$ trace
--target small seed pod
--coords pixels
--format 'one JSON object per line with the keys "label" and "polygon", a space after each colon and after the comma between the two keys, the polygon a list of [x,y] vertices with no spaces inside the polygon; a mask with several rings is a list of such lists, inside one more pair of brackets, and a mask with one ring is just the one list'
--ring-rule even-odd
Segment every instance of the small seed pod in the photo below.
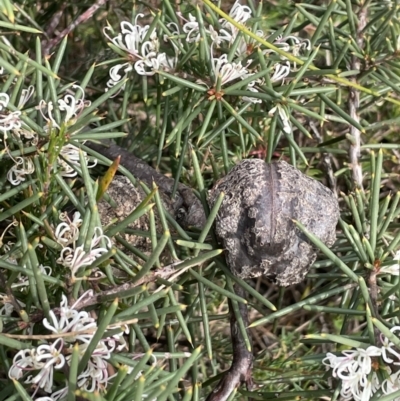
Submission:
{"label": "small seed pod", "polygon": [[227,263],[233,273],[242,278],[249,278],[263,275],[272,279],[282,286],[299,283],[305,278],[310,266],[316,259],[316,250],[301,231],[294,224],[292,219],[298,220],[312,233],[328,246],[332,246],[336,238],[335,229],[339,216],[339,209],[337,200],[331,191],[319,182],[303,174],[297,169],[283,161],[268,164],[259,159],[247,159],[238,164],[223,178],[217,182],[210,193],[210,206],[214,204],[220,192],[224,192],[225,196],[216,220],[216,232],[226,251]]}

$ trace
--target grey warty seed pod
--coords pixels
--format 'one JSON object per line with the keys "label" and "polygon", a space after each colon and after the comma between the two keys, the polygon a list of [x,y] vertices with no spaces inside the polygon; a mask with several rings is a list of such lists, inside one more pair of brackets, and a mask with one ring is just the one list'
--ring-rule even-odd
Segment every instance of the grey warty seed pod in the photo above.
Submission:
{"label": "grey warty seed pod", "polygon": [[210,207],[214,204],[220,192],[224,192],[225,196],[216,220],[216,232],[225,249],[228,266],[234,274],[242,278],[249,278],[263,275],[272,279],[279,285],[284,286],[299,283],[305,278],[310,266],[316,260],[316,250],[309,242],[304,234],[295,227],[292,219],[299,221],[312,233],[328,246],[332,246],[336,238],[335,230],[339,217],[339,208],[337,200],[331,191],[319,182],[303,174],[298,170],[284,161],[275,162],[268,164],[259,159],[247,159],[235,166],[225,177],[218,181],[210,192]]}

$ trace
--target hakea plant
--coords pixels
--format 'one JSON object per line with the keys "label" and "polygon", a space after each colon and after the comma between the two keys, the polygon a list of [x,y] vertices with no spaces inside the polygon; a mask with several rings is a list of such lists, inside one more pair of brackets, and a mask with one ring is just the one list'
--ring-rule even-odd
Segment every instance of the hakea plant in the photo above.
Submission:
{"label": "hakea plant", "polygon": [[[251,79],[244,88],[250,96],[242,95],[241,100],[245,102],[260,103],[261,99],[250,95],[259,91],[258,87],[266,84],[264,78],[256,78],[253,82],[250,77],[260,71],[261,65],[250,58],[257,48],[254,39],[245,37],[236,26],[223,18],[219,20],[220,30],[211,25],[202,24],[197,17],[189,13],[188,19],[178,12],[179,24],[172,22],[166,24],[171,33],[163,35],[159,40],[160,32],[156,26],[140,25],[141,14],[136,15],[135,26],[123,20],[120,25],[120,32],[115,37],[111,37],[109,32],[114,30],[109,26],[104,28],[104,33],[112,48],[120,54],[125,56],[129,61],[113,66],[109,71],[110,78],[106,85],[109,89],[132,74],[136,74],[144,76],[152,76],[158,73],[166,72],[178,77],[184,72],[178,69],[180,61],[185,55],[183,51],[185,44],[199,43],[201,39],[206,39],[209,44],[209,49],[210,70],[194,82],[208,86],[211,101],[214,96],[219,99],[223,96],[220,87],[237,80]],[[305,54],[311,49],[309,40],[296,37],[278,35],[273,44],[277,47],[296,56],[301,52]],[[290,73],[298,69],[296,63],[277,57],[276,61],[270,66],[271,74],[270,81],[274,83],[284,82]],[[229,17],[240,24],[245,24],[252,16],[251,8],[236,1],[230,10]],[[281,105],[272,107],[270,113],[271,117],[278,110],[278,114],[286,133],[291,133],[291,126],[288,113]],[[173,57],[162,51],[169,43]],[[262,30],[256,29],[254,33],[260,37],[267,37]],[[262,55],[274,53],[269,49],[262,49]],[[185,40],[180,39],[184,34]],[[205,34],[206,38],[201,37]]]}
{"label": "hakea plant", "polygon": [[[391,32],[379,44],[375,22],[399,12],[391,1],[373,2],[374,20],[362,28],[353,25],[366,20],[355,16],[345,22],[346,14],[357,2],[331,2],[328,10],[318,5],[296,3],[296,8],[304,13],[276,31],[266,30],[261,12],[236,0],[226,16],[207,0],[200,5],[184,4],[177,13],[162,7],[162,15],[137,13],[131,22],[123,21],[118,26],[101,21],[101,33],[119,58],[94,65],[77,86],[75,77],[61,84],[63,54],[67,41],[48,57],[41,57],[40,51],[47,47],[37,42],[35,61],[13,47],[13,41],[0,33],[0,81],[0,132],[1,162],[5,169],[1,184],[0,221],[0,309],[1,359],[12,358],[1,373],[13,380],[23,399],[49,401],[76,398],[68,386],[90,393],[87,399],[171,399],[179,387],[185,400],[201,398],[197,384],[190,388],[183,379],[191,367],[196,382],[200,376],[194,362],[201,351],[187,352],[191,344],[206,343],[208,359],[201,367],[201,376],[217,371],[219,344],[214,348],[207,315],[215,305],[227,306],[213,295],[231,296],[232,305],[242,299],[232,296],[230,276],[217,273],[220,260],[211,261],[217,250],[208,233],[185,232],[155,199],[164,233],[161,239],[151,212],[149,234],[135,229],[135,235],[151,238],[153,253],[149,256],[124,240],[127,224],[103,226],[96,205],[105,185],[94,182],[88,170],[99,162],[85,146],[85,141],[121,138],[132,126],[129,118],[143,97],[149,115],[156,103],[155,123],[130,139],[133,148],[141,149],[141,139],[150,150],[143,156],[152,158],[158,145],[157,163],[174,158],[164,149],[174,143],[180,171],[193,161],[198,188],[206,203],[206,187],[200,175],[212,164],[204,177],[219,178],[222,162],[226,173],[236,159],[250,155],[257,145],[265,146],[268,162],[273,155],[305,163],[313,173],[316,163],[306,159],[297,136],[310,138],[309,126],[326,151],[342,155],[341,141],[348,140],[347,127],[372,129],[367,122],[341,108],[348,91],[362,88],[363,83],[355,80],[383,75],[375,93],[367,87],[359,107],[369,112],[388,96],[393,104],[399,101],[388,92],[398,91],[398,83],[391,83],[391,71],[379,70],[387,54],[392,63],[398,58],[400,39],[398,23],[387,23]],[[327,259],[316,262],[331,269],[328,273],[315,269],[317,278],[316,293],[290,308],[283,306],[279,310],[249,285],[257,314],[265,307],[272,309],[253,326],[278,319],[296,310],[341,294],[345,308],[353,291],[357,299],[351,306],[359,317],[362,303],[378,307],[382,297],[387,316],[373,315],[374,323],[389,322],[394,327],[363,330],[361,345],[336,353],[324,351],[323,358],[311,356],[319,373],[326,368],[338,385],[336,396],[344,400],[366,401],[383,394],[389,397],[400,389],[400,362],[398,308],[398,279],[399,275],[398,224],[391,225],[399,208],[395,196],[383,200],[378,177],[370,194],[357,189],[350,222],[359,224],[353,237],[345,233]],[[138,281],[121,294],[127,300],[115,322],[129,315],[147,320],[123,331],[117,324],[108,324],[96,344],[103,308],[121,292],[106,292],[131,279]],[[149,326],[158,340],[166,329],[168,348],[179,362],[172,361],[168,372],[162,364],[143,358],[141,369],[124,382],[124,375],[130,375],[137,358],[153,348],[146,341]],[[347,25],[356,32],[374,31],[369,44],[376,49],[364,59],[374,67],[358,76],[359,67],[351,66],[350,59],[368,54],[355,37],[348,41]],[[12,0],[5,0],[0,10],[0,30],[22,28],[10,15],[23,6],[6,7]],[[377,301],[366,288],[361,297],[354,289],[369,275],[376,277]],[[162,245],[176,258],[184,256],[185,267],[163,266]],[[320,397],[309,394],[318,386],[325,396],[332,394],[323,371],[312,391],[298,397]],[[154,206],[150,195],[129,218],[137,217]],[[354,158],[340,171],[341,158],[333,172],[334,179],[358,164]],[[75,356],[80,364],[77,375],[67,383],[65,373],[71,372]],[[371,175],[377,177],[383,164],[371,156]],[[287,376],[283,391],[302,387]],[[191,311],[184,317],[179,303],[184,297]],[[255,364],[255,379],[264,363],[262,352]],[[329,73],[312,65],[316,56]],[[125,394],[121,397],[114,389],[123,382]],[[303,16],[315,9],[318,17],[308,20]],[[385,48],[385,56],[374,54],[378,45]],[[315,37],[301,28],[315,26]],[[202,330],[190,337],[201,318]],[[365,251],[374,230],[376,242]],[[14,333],[20,334],[19,348],[14,346]],[[105,79],[101,75],[104,65],[111,66]],[[339,135],[330,124],[331,120],[341,127]],[[301,369],[300,383],[310,382]],[[201,252],[211,249],[214,254],[203,258]],[[254,390],[271,391],[268,383]],[[193,270],[196,260],[204,277]],[[88,86],[94,73],[101,77]],[[373,227],[374,214],[366,207],[378,209]],[[143,93],[137,90],[137,82],[143,82]],[[154,394],[141,392],[146,384]],[[22,32],[38,33],[32,27]],[[350,220],[347,208],[342,218]],[[113,276],[114,269],[124,274]],[[123,125],[122,133],[113,131]],[[394,125],[392,119],[382,125]]]}

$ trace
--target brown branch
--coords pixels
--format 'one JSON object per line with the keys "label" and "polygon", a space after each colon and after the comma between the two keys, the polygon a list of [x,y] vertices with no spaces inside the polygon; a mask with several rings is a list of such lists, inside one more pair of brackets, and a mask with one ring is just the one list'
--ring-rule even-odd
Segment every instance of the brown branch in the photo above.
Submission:
{"label": "brown branch", "polygon": [[[44,55],[48,55],[54,47],[58,45],[62,40],[66,36],[70,33],[79,25],[85,22],[92,17],[95,12],[103,5],[108,1],[106,0],[97,0],[92,6],[77,18],[66,28],[57,36],[47,42],[43,49]],[[61,15],[59,16],[56,14],[54,19],[50,25],[49,32],[55,27],[52,26],[58,22]]]}
{"label": "brown branch", "polygon": [[195,195],[192,189],[182,184],[178,184],[177,193],[172,199],[172,193],[175,180],[165,176],[154,169],[142,160],[123,148],[110,142],[105,142],[101,144],[97,144],[89,141],[86,146],[113,161],[119,156],[121,156],[121,164],[137,178],[145,183],[151,188],[154,181],[161,192],[171,199],[169,206],[173,209],[176,220],[185,228],[195,227],[201,229],[204,225],[206,219],[203,206],[200,201]]}
{"label": "brown branch", "polygon": [[[232,392],[242,384],[245,383],[248,390],[251,390],[253,385],[252,376],[253,354],[247,348],[234,313],[233,310],[231,301],[229,299],[229,306],[231,317],[231,335],[233,351],[233,360],[230,368],[223,376],[219,383],[206,399],[206,401],[224,401],[228,399]],[[244,323],[247,327],[249,323],[247,305],[238,302],[239,311]],[[236,294],[244,298],[246,297],[246,293],[244,289],[235,283],[234,289]]]}
{"label": "brown branch", "polygon": [[49,41],[52,36],[53,36],[55,31],[59,24],[62,17],[67,6],[67,3],[65,3],[61,5],[59,10],[55,13],[46,28],[46,35]]}

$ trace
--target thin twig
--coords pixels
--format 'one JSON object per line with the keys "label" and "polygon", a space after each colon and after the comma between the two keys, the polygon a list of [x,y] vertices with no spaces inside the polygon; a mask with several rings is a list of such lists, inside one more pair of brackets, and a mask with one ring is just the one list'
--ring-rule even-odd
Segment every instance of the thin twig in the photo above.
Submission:
{"label": "thin twig", "polygon": [[92,17],[95,12],[103,5],[108,1],[106,0],[97,0],[92,6],[77,18],[66,28],[57,36],[47,42],[43,49],[43,54],[48,55],[51,50],[61,42],[63,38],[73,31],[77,26],[83,23]]}
{"label": "thin twig", "polygon": [[61,19],[67,6],[67,3],[65,3],[61,5],[59,10],[53,15],[52,19],[49,23],[46,28],[46,36],[47,38],[51,38],[53,36],[56,29],[59,25]]}
{"label": "thin twig", "polygon": [[79,310],[95,304],[102,303],[110,300],[114,295],[117,297],[122,293],[133,289],[138,287],[155,281],[159,278],[167,279],[177,273],[177,272],[173,267],[179,262],[175,262],[156,271],[150,272],[145,276],[138,280],[133,283],[128,282],[119,286],[115,286],[110,289],[99,292],[90,297],[86,297],[75,305],[74,309]]}
{"label": "thin twig", "polygon": [[[18,334],[2,333],[3,336],[10,338],[22,340],[42,340],[46,339],[46,340],[62,338],[67,337],[73,337],[86,334],[91,334],[97,331],[97,326],[89,329],[78,331],[74,331],[61,333],[57,333],[48,335],[41,334],[37,335],[24,335]],[[129,324],[134,324],[138,322],[138,319],[129,319],[129,320],[117,322],[109,325],[105,328],[110,330],[119,327]]]}
{"label": "thin twig", "polygon": [[[359,161],[361,154],[361,133],[359,129],[352,125],[350,127],[350,134],[352,139],[350,144],[349,155],[350,163],[352,171],[352,178],[358,188],[363,188],[362,181],[362,167]],[[363,31],[366,25],[367,19],[367,6],[361,6],[357,14],[356,37],[356,41],[359,48],[362,51],[364,47],[364,36]],[[349,89],[349,102],[348,100],[349,113],[352,119],[359,123],[360,121],[359,111],[360,99],[360,91],[351,86]],[[360,71],[361,63],[357,55],[351,55],[350,69],[353,70]],[[355,77],[350,80],[357,83],[357,77]]]}

